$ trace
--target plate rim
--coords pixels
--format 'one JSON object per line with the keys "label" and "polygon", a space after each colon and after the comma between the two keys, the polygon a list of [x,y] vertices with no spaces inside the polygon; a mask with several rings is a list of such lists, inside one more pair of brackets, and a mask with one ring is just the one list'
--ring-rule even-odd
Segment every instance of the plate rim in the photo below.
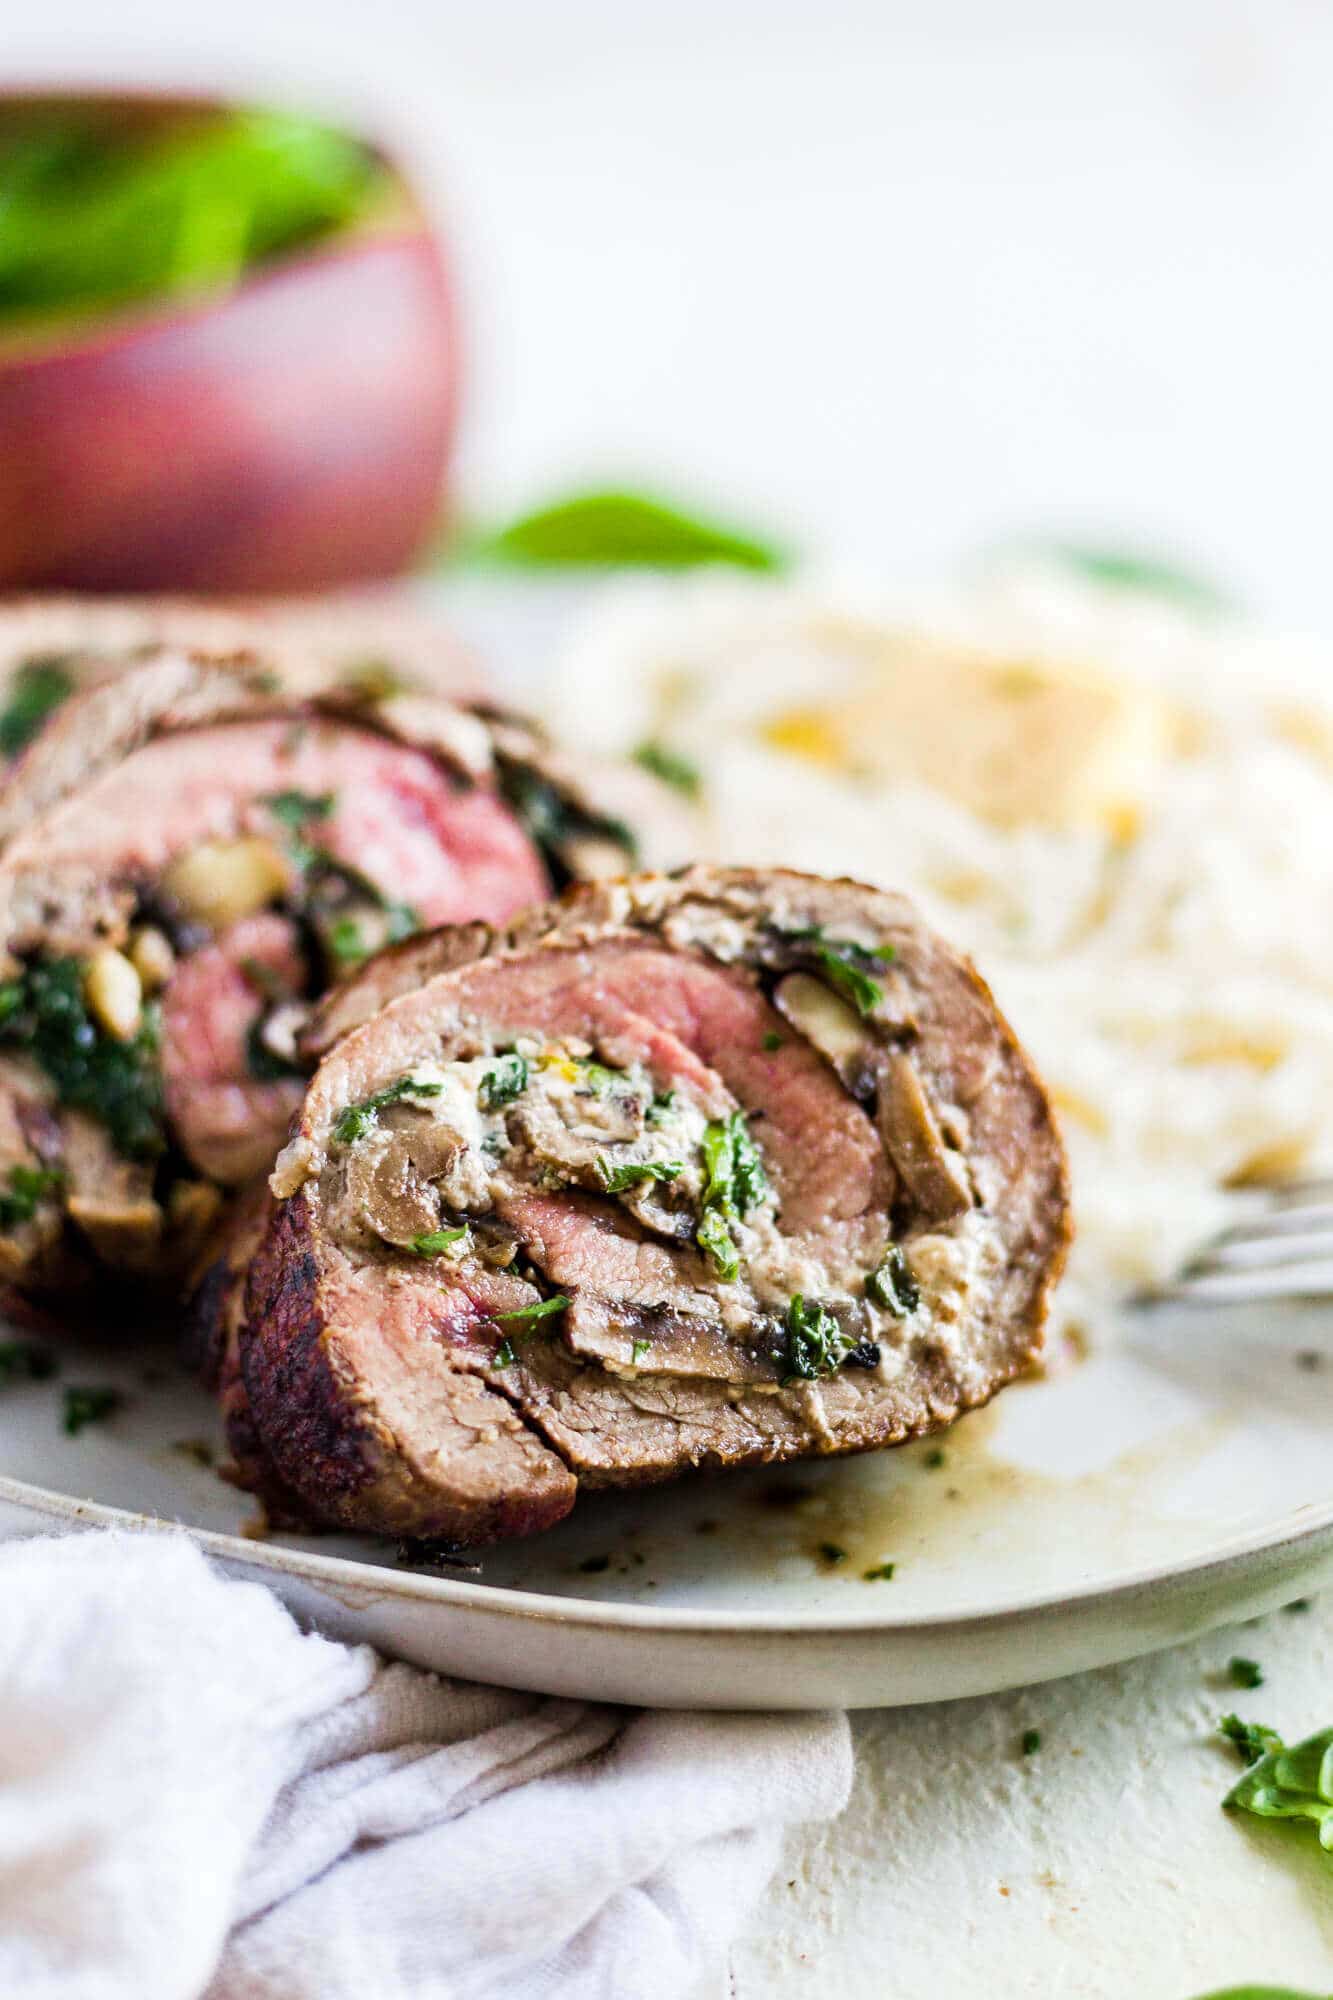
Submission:
{"label": "plate rim", "polygon": [[1226,1543],[1184,1561],[1168,1559],[1057,1591],[1038,1591],[975,1609],[953,1608],[865,1615],[738,1608],[728,1611],[568,1597],[383,1567],[353,1557],[321,1554],[74,1496],[0,1473],[0,1503],[72,1526],[186,1534],[217,1560],[293,1575],[336,1596],[348,1593],[485,1612],[501,1618],[579,1626],[589,1630],[673,1632],[720,1637],[747,1634],[808,1638],[873,1634],[917,1634],[973,1628],[1095,1607],[1209,1576],[1261,1558],[1297,1554],[1303,1546],[1333,1532],[1333,1501],[1303,1503],[1279,1523],[1232,1536]]}

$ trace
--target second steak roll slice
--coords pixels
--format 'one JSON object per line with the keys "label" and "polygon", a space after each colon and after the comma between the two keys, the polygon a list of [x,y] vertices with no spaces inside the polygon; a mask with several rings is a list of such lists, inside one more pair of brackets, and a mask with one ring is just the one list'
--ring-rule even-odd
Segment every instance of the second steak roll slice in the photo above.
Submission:
{"label": "second steak roll slice", "polygon": [[[700,869],[591,886],[499,933],[440,933],[436,976],[427,939],[361,975],[374,1011],[326,1053],[273,1179],[274,1208],[249,1276],[239,1350],[247,1439],[267,1456],[269,1477],[321,1519],[378,1531],[476,1541],[540,1529],[567,1513],[579,1487],[665,1480],[688,1469],[861,1450],[919,1435],[983,1401],[1032,1361],[1068,1234],[1064,1159],[1042,1088],[979,978],[892,894],[797,875]],[[355,983],[338,1003],[347,1022],[361,1012]]]}

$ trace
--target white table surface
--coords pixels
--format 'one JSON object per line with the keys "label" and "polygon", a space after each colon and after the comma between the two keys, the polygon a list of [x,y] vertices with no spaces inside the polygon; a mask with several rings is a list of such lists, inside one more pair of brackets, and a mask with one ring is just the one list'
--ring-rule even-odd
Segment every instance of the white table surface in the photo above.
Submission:
{"label": "white table surface", "polygon": [[[935,569],[997,539],[1036,529],[1137,537],[1192,553],[1273,616],[1328,632],[1326,469],[1333,455],[1333,263],[1328,256],[1333,12],[1293,0],[1015,0],[802,4],[802,0],[377,0],[235,0],[208,10],[175,0],[51,0],[4,10],[0,63],[12,76],[282,82],[410,132],[422,172],[449,218],[467,287],[472,389],[460,476],[472,505],[508,507],[577,475],[641,475],[700,492],[897,578]],[[1243,1979],[1333,1987],[1333,1879],[1308,1838],[1237,1824],[1217,1809],[1235,1762],[1206,1738],[1214,1714],[1235,1704],[1296,1736],[1333,1718],[1333,1603],[1135,1665],[1013,1696],[859,1719],[857,1795],[840,1825],[794,1848],[731,1975],[737,2000],[930,1995],[936,2000],[1177,2000]],[[1237,1649],[1262,1660],[1269,1684],[1242,1699],[1217,1674]],[[1019,1760],[1017,1737],[1040,1727],[1041,1753]]]}

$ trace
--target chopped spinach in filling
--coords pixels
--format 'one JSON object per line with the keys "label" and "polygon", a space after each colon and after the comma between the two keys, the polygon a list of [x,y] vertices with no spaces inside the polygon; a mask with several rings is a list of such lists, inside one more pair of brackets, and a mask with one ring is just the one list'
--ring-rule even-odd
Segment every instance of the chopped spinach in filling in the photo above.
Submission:
{"label": "chopped spinach in filling", "polygon": [[27,965],[19,979],[0,984],[0,1046],[16,1047],[33,1059],[53,1083],[59,1103],[88,1113],[105,1128],[116,1150],[130,1160],[149,1161],[165,1150],[163,1086],[158,1059],[159,1011],[153,1003],[145,1004],[140,1028],[130,1041],[115,1040],[97,1025],[84,999],[82,963],[72,957]]}
{"label": "chopped spinach in filling", "polygon": [[0,712],[0,755],[14,757],[33,739],[49,716],[73,693],[76,683],[66,658],[54,655],[33,657],[22,663],[10,678],[7,691],[8,698]]}

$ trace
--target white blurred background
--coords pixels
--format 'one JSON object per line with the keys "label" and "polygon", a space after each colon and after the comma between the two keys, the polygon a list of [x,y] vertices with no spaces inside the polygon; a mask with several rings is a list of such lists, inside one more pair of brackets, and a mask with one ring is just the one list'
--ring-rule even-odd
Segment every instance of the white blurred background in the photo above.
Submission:
{"label": "white blurred background", "polygon": [[463,274],[472,361],[460,487],[473,510],[525,505],[580,477],[646,480],[898,579],[1035,531],[1135,543],[1194,561],[1282,622],[1333,630],[1326,580],[1333,340],[1333,9],[1310,0],[935,0],[915,6],[875,0],[472,0],[122,0],[8,1],[0,34],[0,65],[9,80],[176,79],[295,97],[401,134],[448,222]]}

